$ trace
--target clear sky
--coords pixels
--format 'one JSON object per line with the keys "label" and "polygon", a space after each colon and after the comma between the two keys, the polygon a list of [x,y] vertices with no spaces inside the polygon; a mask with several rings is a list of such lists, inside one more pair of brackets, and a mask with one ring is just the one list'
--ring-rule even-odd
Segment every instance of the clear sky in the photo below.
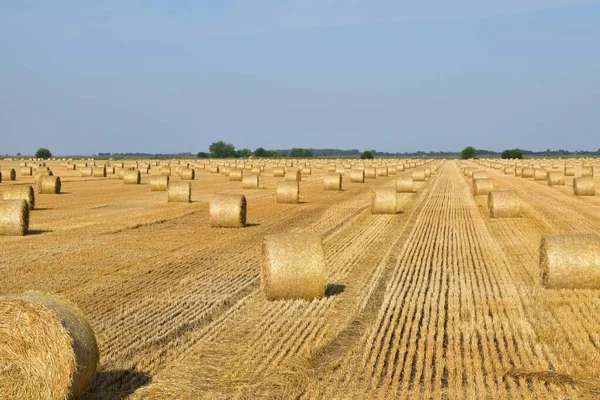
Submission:
{"label": "clear sky", "polygon": [[330,0],[214,1],[0,1],[0,153],[32,154],[39,147],[48,147],[56,154],[92,154],[100,152],[204,152],[212,141],[225,140],[237,147],[278,149],[295,147],[375,149],[381,151],[457,151],[468,145],[493,151],[507,148],[593,150],[600,148],[600,1],[523,0],[387,1]]}

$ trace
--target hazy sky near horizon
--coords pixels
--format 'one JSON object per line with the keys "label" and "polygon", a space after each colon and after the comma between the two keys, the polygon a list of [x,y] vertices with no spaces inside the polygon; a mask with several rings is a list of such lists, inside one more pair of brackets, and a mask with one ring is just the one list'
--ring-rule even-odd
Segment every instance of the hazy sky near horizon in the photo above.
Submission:
{"label": "hazy sky near horizon", "polygon": [[459,150],[468,145],[483,149],[502,150],[506,148],[590,150],[600,149],[600,1],[523,0],[472,0],[411,2],[386,0],[364,1],[353,0],[157,1],[0,1],[0,154],[32,154],[39,147],[48,147],[57,155],[108,152],[142,152],[161,153],[206,151],[211,142],[224,139],[239,148],[281,149],[295,147],[365,149],[394,152]]}

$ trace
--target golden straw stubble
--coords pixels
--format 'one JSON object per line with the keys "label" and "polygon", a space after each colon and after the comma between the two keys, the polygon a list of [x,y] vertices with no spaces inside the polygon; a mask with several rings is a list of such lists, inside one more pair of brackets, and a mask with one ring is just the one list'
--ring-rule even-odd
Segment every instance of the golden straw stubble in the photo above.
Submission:
{"label": "golden straw stubble", "polygon": [[578,235],[543,235],[540,245],[540,268],[542,284],[547,288],[594,289],[600,289],[600,236],[588,234]]}
{"label": "golden straw stubble", "polygon": [[232,228],[240,228],[245,226],[246,222],[247,209],[246,196],[237,194],[216,193],[212,198],[209,205],[209,216],[211,227]]}

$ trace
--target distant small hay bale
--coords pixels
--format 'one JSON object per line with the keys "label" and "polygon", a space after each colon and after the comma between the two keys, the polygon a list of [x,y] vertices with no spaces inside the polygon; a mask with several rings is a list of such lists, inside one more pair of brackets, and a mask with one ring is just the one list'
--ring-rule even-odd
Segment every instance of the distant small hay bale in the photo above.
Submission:
{"label": "distant small hay bale", "polygon": [[387,165],[388,175],[396,175],[397,171],[397,166],[395,165],[389,165],[388,167]]}
{"label": "distant small hay bale", "polygon": [[253,166],[251,170],[250,171],[251,174],[256,175],[260,175],[260,174],[262,171],[260,166]]}
{"label": "distant small hay bale", "polygon": [[478,178],[473,180],[473,189],[474,195],[488,195],[494,188],[493,182],[491,179],[487,178]]}
{"label": "distant small hay bale", "polygon": [[137,170],[126,170],[124,174],[124,183],[127,184],[140,184],[141,182],[141,175],[139,171]]}
{"label": "distant small hay bale", "polygon": [[600,289],[600,236],[585,234],[583,235],[543,235],[540,245],[540,268],[542,284],[547,288],[586,289]]}
{"label": "distant small hay bale", "polygon": [[342,175],[340,174],[329,174],[324,177],[324,190],[342,190]]}
{"label": "distant small hay bale", "polygon": [[43,194],[59,194],[61,191],[61,181],[60,177],[54,176],[40,176],[38,184],[38,193]]}
{"label": "distant small hay bale", "polygon": [[32,167],[22,167],[20,170],[21,177],[22,176],[32,176],[33,172]]}
{"label": "distant small hay bale", "polygon": [[400,164],[396,166],[396,168],[397,172],[401,172],[405,171],[405,166],[404,164]]}
{"label": "distant small hay bale", "polygon": [[582,177],[593,177],[594,175],[594,169],[592,165],[584,165],[582,168]]}
{"label": "distant small hay bale", "polygon": [[244,170],[242,169],[235,168],[231,168],[229,172],[229,180],[232,181],[242,181],[244,173]]}
{"label": "distant small hay bale", "polygon": [[478,170],[479,171],[474,171],[472,174],[472,181],[474,184],[475,179],[483,179],[487,178],[487,174],[486,171]]}
{"label": "distant small hay bale", "polygon": [[191,183],[187,182],[177,181],[178,182],[171,181],[168,183],[167,194],[168,202],[178,202],[191,203]]}
{"label": "distant small hay bale", "polygon": [[[171,168],[169,167],[162,167],[160,170],[160,174],[164,176],[170,176],[171,174]],[[216,166],[217,168],[217,172],[218,170],[218,166]]]}
{"label": "distant small hay bale", "polygon": [[244,175],[242,179],[242,188],[247,189],[255,189],[259,188],[260,178],[259,180],[259,175],[255,174],[247,174],[249,175]]}
{"label": "distant small hay bale", "polygon": [[403,174],[405,175],[401,175],[397,176],[396,181],[396,192],[399,193],[413,193],[414,189],[412,174]]}
{"label": "distant small hay bale", "polygon": [[522,174],[522,172],[523,168],[519,166],[515,167],[515,176],[521,176]]}
{"label": "distant small hay bale", "polygon": [[297,171],[289,171],[287,172],[285,177],[286,181],[292,181],[301,182],[302,178],[302,175],[300,170],[295,170]]}
{"label": "distant small hay bale", "polygon": [[489,214],[491,218],[514,218],[521,217],[521,206],[519,197],[517,192],[513,190],[504,190],[500,191],[491,191],[488,195],[488,202]]}
{"label": "distant small hay bale", "polygon": [[301,169],[301,174],[304,176],[310,176],[312,173],[312,168],[310,167],[305,167]]}
{"label": "distant small hay bale", "polygon": [[334,172],[337,173],[344,175],[345,173],[345,167],[342,165],[337,165]]}
{"label": "distant small hay bale", "polygon": [[211,165],[209,169],[209,172],[212,174],[216,174],[220,173],[220,169],[218,165]]}
{"label": "distant small hay bale", "polygon": [[273,167],[274,176],[277,177],[285,177],[285,168],[283,167],[275,167],[274,169]]}
{"label": "distant small hay bale", "polygon": [[0,298],[0,314],[4,320],[0,327],[0,359],[3,365],[2,378],[0,382],[0,398],[7,399],[78,399],[87,389],[95,375],[99,357],[99,350],[93,330],[79,309],[67,301],[53,295],[36,292],[28,292],[18,295]]}
{"label": "distant small hay bale", "polygon": [[534,176],[534,169],[532,168],[527,167],[522,169],[522,175],[521,173],[522,178],[533,178]]}
{"label": "distant small hay bale", "polygon": [[299,183],[296,181],[284,181],[278,182],[277,189],[277,203],[283,203],[294,204],[299,203]]}
{"label": "distant small hay bale", "polygon": [[428,178],[432,176],[432,171],[431,167],[425,167],[423,168],[425,175],[425,177]]}
{"label": "distant small hay bale", "polygon": [[[425,181],[426,177],[425,178],[425,173],[424,169],[420,168],[413,171],[412,172],[412,177],[413,181],[417,182],[420,181]],[[471,177],[472,175],[472,171],[468,176]]]}
{"label": "distant small hay bale", "polygon": [[93,175],[93,168],[91,167],[83,167],[79,169],[80,172],[82,177],[92,177]]}
{"label": "distant small hay bale", "polygon": [[328,165],[327,170],[329,172],[334,173],[336,170],[336,166],[334,165]]}
{"label": "distant small hay bale", "polygon": [[35,193],[33,187],[30,185],[20,186],[22,185],[16,185],[12,186],[8,186],[4,188],[3,196],[3,200],[25,200],[30,210],[33,210],[35,206]]}
{"label": "distant small hay bale", "polygon": [[350,173],[350,178],[351,182],[360,183],[364,183],[365,181],[365,172],[364,170],[356,169],[352,169]]}
{"label": "distant small hay bale", "polygon": [[181,169],[180,176],[182,180],[194,180],[195,178],[195,170],[191,168],[183,168],[185,169]]}
{"label": "distant small hay bale", "polygon": [[93,170],[93,177],[97,177],[102,178],[106,177],[107,175],[106,167],[105,166],[102,166],[98,167],[94,167]]}
{"label": "distant small hay bale", "polygon": [[153,191],[167,191],[169,184],[170,177],[165,175],[155,175],[150,177],[150,190]]}
{"label": "distant small hay bale", "polygon": [[29,208],[27,202],[24,200],[9,200],[0,202],[0,236],[26,236],[29,230]]}
{"label": "distant small hay bale", "polygon": [[246,223],[246,217],[247,207],[246,198],[244,195],[234,194],[216,193],[212,198],[209,205],[209,214],[210,224],[212,227],[231,228],[237,228],[244,227]]}
{"label": "distant small hay bale", "polygon": [[478,169],[471,167],[467,167],[469,168],[465,168],[464,173],[468,178],[472,178],[472,174]]}
{"label": "distant small hay bale", "polygon": [[513,166],[505,166],[503,170],[504,174],[507,175],[514,175],[515,173],[515,167]]}
{"label": "distant small hay bale", "polygon": [[579,196],[595,196],[595,187],[594,178],[587,176],[589,177],[581,177],[573,179],[573,185],[574,195]]}
{"label": "distant small hay bale", "polygon": [[379,178],[379,176],[383,177],[387,177],[388,175],[388,168],[386,167],[377,167],[376,170],[376,174]]}
{"label": "distant small hay bale", "polygon": [[261,289],[267,300],[274,300],[299,299],[309,300],[325,297],[326,275],[326,264],[321,237],[311,233],[290,233],[265,236],[263,244],[263,260],[261,270]]}
{"label": "distant small hay bale", "polygon": [[574,176],[575,174],[575,168],[571,165],[565,165],[564,170],[564,175],[567,176]]}
{"label": "distant small hay bale", "polygon": [[396,187],[381,187],[379,188],[373,188],[372,191],[371,214],[397,214],[397,204]]}
{"label": "distant small hay bale", "polygon": [[548,185],[550,186],[554,186],[559,185],[564,186],[565,184],[565,179],[562,171],[550,171],[548,174],[548,179],[547,177]]}
{"label": "distant small hay bale", "polygon": [[539,181],[548,179],[548,172],[544,169],[534,169],[534,180]]}

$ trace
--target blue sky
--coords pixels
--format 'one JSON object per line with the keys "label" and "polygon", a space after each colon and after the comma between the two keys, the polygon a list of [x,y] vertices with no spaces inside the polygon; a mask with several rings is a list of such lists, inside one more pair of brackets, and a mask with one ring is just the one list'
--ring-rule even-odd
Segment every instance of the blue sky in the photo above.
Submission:
{"label": "blue sky", "polygon": [[73,1],[33,2],[0,1],[0,153],[30,154],[43,145],[57,154],[93,154],[99,152],[194,152],[206,150],[211,142],[224,139],[239,148],[289,148],[294,147],[375,149],[380,151],[459,150],[468,145],[494,150],[517,147],[529,149],[599,149],[600,141],[600,1],[468,1],[440,2],[376,1],[115,1],[95,2]]}

